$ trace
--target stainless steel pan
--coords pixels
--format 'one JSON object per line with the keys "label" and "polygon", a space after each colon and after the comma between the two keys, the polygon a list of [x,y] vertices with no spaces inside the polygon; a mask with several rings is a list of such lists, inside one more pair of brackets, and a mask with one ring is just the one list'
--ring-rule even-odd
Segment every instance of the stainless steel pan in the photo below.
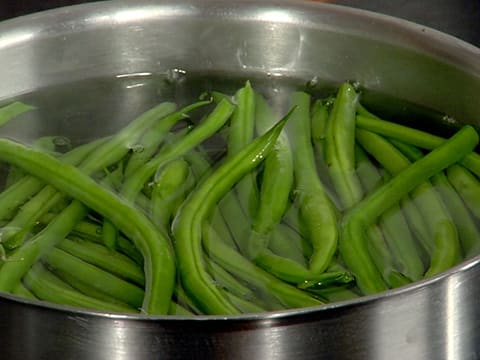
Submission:
{"label": "stainless steel pan", "polygon": [[[0,24],[0,99],[25,96],[39,89],[57,87],[68,90],[69,84],[87,79],[110,78],[120,75],[135,79],[150,74],[209,74],[276,80],[287,78],[305,82],[314,78],[327,83],[356,80],[368,89],[446,113],[465,123],[480,124],[480,50],[459,40],[422,26],[384,16],[337,6],[285,0],[246,1],[194,0],[165,0],[161,1],[109,1],[65,8],[7,21]],[[0,295],[0,358],[5,359],[178,359],[182,358],[275,359],[480,359],[480,261],[478,257],[434,278],[400,289],[354,301],[320,307],[257,315],[191,318],[124,316],[92,312],[26,301],[10,295]],[[117,93],[110,88],[107,92],[100,87],[72,94],[70,108],[55,104],[27,126],[9,129],[20,138],[35,135],[48,128],[88,137],[94,124],[100,133],[118,125],[139,107],[152,101],[147,92]],[[94,119],[78,115],[90,110],[85,103],[102,98],[103,111]]]}

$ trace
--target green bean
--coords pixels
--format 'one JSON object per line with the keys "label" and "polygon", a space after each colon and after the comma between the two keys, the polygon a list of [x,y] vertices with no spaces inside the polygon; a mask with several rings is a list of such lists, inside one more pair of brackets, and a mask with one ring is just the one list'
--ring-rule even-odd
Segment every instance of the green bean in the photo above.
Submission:
{"label": "green bean", "polygon": [[[418,280],[424,275],[424,267],[423,262],[419,254],[419,249],[410,230],[402,208],[396,203],[380,216],[379,227],[392,254],[390,256],[395,264],[395,268],[403,274],[414,280]],[[357,168],[362,167],[363,169],[359,172],[359,178],[367,193],[372,192],[381,182],[381,176],[362,149],[358,147],[356,152],[357,158]],[[404,200],[402,198],[400,205]]]}
{"label": "green bean", "polygon": [[258,305],[254,303],[241,298],[225,290],[221,290],[223,291],[224,295],[241,313],[245,313],[249,314],[254,313],[261,313],[266,311],[267,310]]}
{"label": "green bean", "polygon": [[[250,288],[249,288],[243,284],[222,267],[212,260],[206,262],[207,271],[208,271],[210,275],[219,286],[228,290],[232,294],[244,299],[251,301],[255,301],[255,296]],[[206,249],[210,248],[207,244]],[[209,240],[211,235],[208,235]]]}
{"label": "green bean", "polygon": [[[168,114],[175,109],[175,105],[171,103],[163,103],[146,112],[129,124],[110,140],[103,143],[97,147],[94,154],[89,153],[80,165],[80,169],[89,175],[118,161],[129,151],[130,143],[135,141],[145,131],[160,118]],[[27,216],[18,219],[8,229],[23,229],[33,225],[42,214],[48,212],[51,206],[64,197],[51,186],[46,186],[39,194],[29,201]],[[9,237],[13,236],[12,232],[9,232]],[[3,237],[3,241],[7,241],[7,238]],[[48,201],[44,200],[48,198]]]}
{"label": "green bean", "polygon": [[148,313],[166,313],[170,304],[170,298],[173,290],[175,274],[175,269],[172,251],[168,239],[154,227],[147,218],[130,204],[102,187],[78,169],[58,161],[50,156],[5,139],[0,139],[0,158],[24,169],[45,181],[47,181],[60,190],[84,203],[93,210],[108,218],[126,235],[131,238],[144,257],[144,269],[146,277],[146,289],[143,310]]}
{"label": "green bean", "polygon": [[478,136],[473,127],[466,125],[452,137],[439,147],[435,149],[421,159],[412,164],[393,178],[387,183],[366,197],[349,211],[344,217],[341,224],[340,251],[343,259],[348,267],[354,274],[357,280],[357,284],[362,291],[367,294],[383,291],[386,287],[378,271],[373,264],[366,248],[365,229],[375,221],[383,212],[396,203],[408,193],[431,176],[455,163],[471,152],[478,142]]}
{"label": "green bean", "polygon": [[467,171],[462,166],[456,165],[447,169],[447,176],[449,180],[461,196],[463,200],[470,210],[474,215],[477,219],[480,218],[480,208],[477,202],[480,198],[480,183],[474,175]]}
{"label": "green bean", "polygon": [[126,280],[131,281],[142,287],[145,285],[145,277],[141,268],[129,258],[122,254],[112,251],[104,246],[84,240],[72,239],[66,238],[57,245],[58,248],[80,259],[98,267]]}
{"label": "green bean", "polygon": [[17,286],[13,289],[12,293],[16,295],[20,296],[24,298],[34,300],[38,300],[36,296],[28,289],[22,284],[24,283],[20,283],[16,285]]}
{"label": "green bean", "polygon": [[[82,240],[87,240],[96,243],[103,244],[102,239],[102,234],[103,230],[101,226],[95,223],[88,221],[84,220],[77,223],[72,230],[71,234],[77,237]],[[138,264],[143,266],[143,261],[141,253],[139,253],[138,249],[133,245],[131,241],[120,235],[117,243],[118,251],[127,256]],[[56,214],[45,214],[38,220],[44,224],[48,224],[51,220],[55,218]]]}
{"label": "green bean", "polygon": [[237,309],[230,304],[212,282],[205,270],[201,244],[203,222],[212,208],[242,176],[256,167],[260,162],[272,149],[285,123],[290,116],[291,112],[268,132],[255,140],[236,155],[232,157],[213,172],[187,200],[180,209],[173,223],[173,231],[177,253],[178,267],[183,285],[190,296],[194,297],[203,311],[216,314],[238,313]]}
{"label": "green bean", "polygon": [[[423,260],[419,254],[419,250],[413,238],[403,212],[403,202],[407,197],[400,200],[401,205],[395,204],[380,216],[379,224],[368,230],[368,237],[371,249],[372,258],[387,284],[392,287],[394,283],[399,284],[396,280],[401,275],[398,271],[407,276],[419,280],[423,275],[424,271]],[[383,179],[376,167],[371,162],[367,155],[361,147],[357,146],[356,152],[357,160],[357,171],[359,178],[367,193],[372,192],[384,183],[388,177],[384,175]]]}
{"label": "green bean", "polygon": [[180,285],[177,285],[175,289],[176,302],[180,304],[195,314],[203,314],[202,312],[197,306],[192,299],[191,299]]}
{"label": "green bean", "polygon": [[[289,258],[278,256],[269,249],[265,249],[256,255],[255,262],[260,267],[266,271],[280,279],[289,283],[298,283],[310,280],[318,276],[311,273],[307,268],[296,261]],[[265,234],[266,238],[271,234]]]}
{"label": "green bean", "polygon": [[[230,230],[230,228],[222,214],[220,210],[217,208],[213,210],[211,215],[209,219],[207,219],[212,229],[213,229],[218,233],[220,238],[228,245],[236,250],[238,248]],[[237,206],[240,208],[240,205]]]}
{"label": "green bean", "polygon": [[349,83],[345,83],[340,86],[326,125],[325,150],[325,156],[332,182],[344,208],[349,208],[359,201],[363,197],[360,184],[355,174],[355,158],[354,154],[355,142],[355,122],[356,108],[358,100],[358,95],[353,87]]}
{"label": "green bean", "polygon": [[[418,147],[429,150],[432,150],[439,146],[447,140],[443,138],[420,130],[419,130],[408,127],[388,121],[382,120],[368,116],[363,116],[359,115],[356,119],[357,126],[363,129],[371,131],[387,137],[393,138]],[[480,155],[474,152],[468,154],[459,162],[478,176],[480,176]]]}
{"label": "green bean", "polygon": [[126,199],[133,201],[143,186],[154,173],[163,165],[176,158],[182,156],[220,129],[230,117],[234,109],[234,105],[225,100],[219,103],[216,107],[203,123],[198,126],[173,146],[168,148],[165,152],[161,152],[157,156],[153,158],[143,166],[134,174],[127,178],[122,186],[121,193]]}
{"label": "green bean", "polygon": [[[282,131],[271,152],[265,159],[261,185],[260,197],[256,214],[252,227],[255,232],[265,234],[273,230],[274,226],[280,222],[284,215],[289,204],[289,198],[293,183],[293,159],[288,138],[284,130]],[[275,117],[273,113],[266,102],[261,96],[257,96],[256,101],[257,105],[256,110],[257,129],[259,134],[264,134],[275,124]]]}
{"label": "green bean", "polygon": [[64,271],[57,269],[53,269],[48,263],[44,263],[44,266],[56,276],[74,289],[85,295],[90,297],[94,299],[100,300],[108,303],[115,304],[126,307],[131,307],[132,311],[139,308],[139,306],[133,307],[121,301],[90,285],[89,279],[80,279],[76,277],[70,272]]}
{"label": "green bean", "polygon": [[[272,230],[281,220],[289,204],[289,199],[293,183],[293,161],[290,146],[286,134],[282,131],[271,153],[266,157],[263,170],[260,194],[256,216],[253,221],[252,228],[247,244],[246,253],[249,258],[253,259],[256,264],[275,275],[285,280],[295,282],[309,275],[308,269],[289,259],[284,259],[268,250],[268,245]],[[266,132],[274,124],[274,114],[263,99],[257,95],[257,110],[256,114],[258,131],[261,134]]]}
{"label": "green bean", "polygon": [[182,316],[194,316],[194,312],[193,314],[191,311],[179,304],[174,302],[172,302],[169,309],[169,315]]}
{"label": "green bean", "polygon": [[[434,268],[438,271],[442,271],[456,264],[459,259],[460,251],[460,245],[455,225],[440,196],[429,181],[425,181],[412,190],[411,196],[416,205],[424,215],[423,216],[427,225],[431,241],[434,242],[430,245],[433,250],[430,254],[430,262],[438,265],[443,264],[443,267],[432,267],[426,272],[431,276]],[[357,138],[362,145],[394,176],[410,165],[409,160],[389,142],[380,136],[368,131],[359,129],[357,132]],[[412,248],[404,253],[407,255],[419,253]],[[434,259],[438,256],[444,260],[450,259],[450,262],[441,262]],[[401,239],[395,243],[404,244]],[[443,255],[447,252],[449,256]],[[393,232],[398,233],[398,230]]]}
{"label": "green bean", "polygon": [[302,282],[297,285],[298,289],[306,290],[311,292],[316,290],[323,289],[333,286],[343,285],[350,284],[354,281],[354,277],[351,273],[344,271],[333,271],[329,272],[327,271],[315,277],[315,279]]}
{"label": "green bean", "polygon": [[[255,287],[258,291],[274,297],[274,299],[280,302],[285,308],[296,308],[313,306],[317,306],[324,303],[320,300],[315,298],[291,285],[283,282],[254,264],[237,252],[226,245],[218,239],[211,238],[209,242],[208,255],[216,262],[238,278]],[[215,232],[210,232],[211,236],[215,236]]]}
{"label": "green bean", "polygon": [[129,307],[111,303],[92,298],[80,293],[51,273],[37,262],[26,275],[24,280],[27,287],[40,299],[54,303],[104,311],[109,311],[125,313],[132,313],[136,311]]}
{"label": "green bean", "polygon": [[237,248],[244,254],[248,254],[249,239],[251,231],[251,226],[252,218],[248,217],[243,210],[238,199],[233,191],[229,191],[218,203],[218,210],[229,230],[232,238]]}
{"label": "green bean", "polygon": [[317,100],[312,107],[311,116],[311,139],[313,144],[315,165],[316,165],[318,175],[325,188],[328,197],[334,201],[337,208],[341,208],[343,206],[335,193],[333,184],[329,172],[330,172],[329,165],[326,160],[325,153],[325,140],[327,133],[327,126],[329,115],[329,109],[331,106],[331,99],[325,100]]}
{"label": "green bean", "polygon": [[[6,219],[10,218],[15,210],[22,204],[29,199],[44,187],[44,183],[40,180],[32,176],[26,176],[17,182],[4,191],[0,193],[0,219]],[[78,164],[91,152],[105,141],[105,139],[100,139],[91,143],[80,146],[61,156],[62,161],[74,165]]]}
{"label": "green bean", "polygon": [[356,168],[356,172],[362,186],[364,190],[365,194],[368,194],[376,189],[383,184],[383,180],[382,176],[379,171],[379,170],[370,160],[365,152],[362,147],[357,144],[355,148]]}
{"label": "green bean", "polygon": [[38,211],[48,211],[65,195],[58,193],[56,189],[50,186],[46,186],[31,200],[22,206],[13,219],[8,224],[3,227],[1,232],[3,245],[9,249],[14,249],[23,244],[26,237],[29,233],[31,229],[35,224],[37,217]]}
{"label": "green bean", "polygon": [[[71,228],[87,214],[87,211],[83,205],[77,201],[73,201],[64,211],[48,224],[41,232],[36,235],[29,241],[15,251],[8,257],[8,261],[3,264],[0,273],[0,291],[10,292],[28,271],[34,263],[47,253],[60,241],[67,236]],[[12,156],[21,157],[18,153],[13,152]],[[0,140],[8,142],[10,140]],[[45,154],[49,158],[50,156]]]}
{"label": "green bean", "polygon": [[324,289],[316,290],[314,293],[329,302],[337,302],[346,301],[358,298],[359,296],[358,294],[347,287],[343,286],[333,286]]}
{"label": "green bean", "polygon": [[54,248],[45,256],[45,260],[53,269],[66,273],[80,281],[85,281],[82,279],[88,279],[88,285],[98,291],[127,304],[135,308],[140,308],[144,295],[144,291],[140,288],[111,274],[110,272],[104,271],[99,268],[84,261],[58,248]]}
{"label": "green bean", "polygon": [[173,126],[186,117],[188,113],[211,103],[210,101],[200,101],[189,105],[177,111],[166,116],[160,121],[157,122],[149,131],[144,134],[140,140],[138,151],[134,151],[129,159],[125,169],[125,177],[128,177],[132,175],[152,157],[159,146]]}
{"label": "green bean", "polygon": [[377,225],[373,225],[367,230],[368,238],[368,250],[372,260],[389,288],[394,288],[403,286],[408,284],[412,281],[396,270],[395,260],[387,246],[382,230]]}
{"label": "green bean", "polygon": [[294,195],[300,208],[301,221],[305,224],[306,234],[313,246],[313,253],[310,258],[309,269],[314,274],[319,274],[326,269],[337,247],[338,230],[335,210],[326,195],[323,186],[318,177],[316,170],[311,142],[309,108],[310,110],[310,96],[301,92],[295,92],[292,97],[292,105],[297,106],[297,110],[293,115],[288,129],[292,147],[294,167],[294,176],[295,182]]}
{"label": "green bean", "polygon": [[4,125],[11,120],[20,115],[24,113],[32,110],[36,108],[34,107],[19,101],[15,101],[7,105],[0,107],[0,126]]}
{"label": "green bean", "polygon": [[151,216],[153,223],[162,228],[169,229],[171,220],[174,216],[175,212],[179,205],[184,199],[189,188],[191,188],[191,180],[189,186],[188,182],[191,177],[189,165],[184,159],[180,158],[170,162],[164,166],[160,174],[156,176],[151,196]]}
{"label": "green bean", "polygon": [[313,253],[313,248],[312,244],[308,238],[308,230],[303,229],[306,228],[300,222],[300,211],[299,207],[292,203],[288,210],[287,210],[283,219],[281,223],[286,225],[300,237],[302,251],[303,255],[306,259],[310,259]]}
{"label": "green bean", "polygon": [[301,235],[287,225],[280,223],[272,230],[271,237],[269,243],[269,247],[271,251],[275,254],[285,258],[288,258],[294,261],[303,266],[306,266],[306,258],[304,254],[303,244],[303,240]]}
{"label": "green bean", "polygon": [[[228,133],[227,150],[227,158],[230,158],[238,153],[252,141],[254,136],[256,115],[256,97],[249,81],[247,81],[244,87],[238,90],[235,96],[236,107],[231,119]],[[255,175],[249,173],[243,178],[235,186],[241,206],[245,213],[254,218],[257,209],[259,196],[256,182]]]}
{"label": "green bean", "polygon": [[[480,232],[462,199],[447,178],[444,172],[432,176],[431,181],[439,193],[446,206],[447,210],[452,217],[456,225],[463,251],[467,259],[480,253]],[[412,160],[417,160],[425,155],[420,150],[408,144],[402,143],[396,140],[393,144],[397,147]]]}

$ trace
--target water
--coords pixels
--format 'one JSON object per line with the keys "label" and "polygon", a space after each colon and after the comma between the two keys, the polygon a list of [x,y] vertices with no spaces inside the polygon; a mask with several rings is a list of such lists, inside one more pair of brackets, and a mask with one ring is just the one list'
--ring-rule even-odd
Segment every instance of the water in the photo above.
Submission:
{"label": "water", "polygon": [[[180,69],[174,69],[158,76],[148,73],[122,74],[115,77],[94,79],[42,89],[22,96],[16,99],[35,106],[35,110],[19,117],[0,130],[0,134],[30,144],[40,137],[52,136],[56,150],[62,152],[100,137],[112,135],[144,111],[163,101],[175,101],[179,107],[195,102],[202,94],[215,90],[232,96],[246,82],[246,78],[230,78],[222,74],[189,74]],[[392,97],[362,89],[361,84],[354,83],[354,87],[362,92],[361,103],[383,118],[445,136],[452,134],[459,126],[454,118]],[[307,91],[315,98],[325,98],[335,94],[338,84],[324,83],[317,77],[308,82],[292,79],[286,79],[272,75],[264,79],[250,78],[253,88],[263,95],[279,116],[288,111],[291,92],[299,89]],[[249,309],[241,300],[253,302],[262,310],[275,310],[291,306],[267,292],[259,284],[252,284],[231,269],[227,274],[211,272],[216,286],[227,292],[238,308]],[[271,250],[305,267],[313,250],[302,227],[299,210],[293,205],[282,221],[282,236],[285,232],[294,247],[286,248],[277,242]],[[403,281],[409,282],[410,273],[404,268],[409,265],[392,257],[392,244],[376,242],[371,254],[383,254],[376,266],[383,266],[383,275],[397,285]],[[204,151],[214,166],[223,161],[225,153],[226,128],[204,144]],[[333,292],[316,289],[312,296],[323,301],[332,299],[358,296],[360,290],[350,285],[340,285]],[[423,245],[420,232],[413,231],[412,238],[418,251],[419,265],[425,272],[429,262],[428,245]],[[97,227],[93,234],[88,234],[89,239],[102,243],[102,218],[93,212],[88,220]],[[142,192],[142,198],[136,205],[148,215],[150,211],[148,201],[155,184],[149,181]],[[128,241],[120,251],[138,266],[138,252],[129,248]],[[198,122],[212,107],[195,112],[191,117],[184,118],[184,125]],[[234,234],[232,227],[239,225],[239,216],[223,216],[228,233]],[[335,195],[333,188],[327,188],[327,193],[340,212],[344,211]],[[244,221],[237,232],[244,236],[251,220],[244,214]],[[144,149],[142,144],[130,144],[132,154],[142,154]],[[376,166],[380,177],[386,173],[374,159],[371,163]],[[5,179],[10,167],[5,165],[1,168]],[[181,300],[177,291],[178,301],[185,307],[189,307],[188,301]],[[107,170],[112,174],[121,167],[116,165]],[[341,259],[337,259],[336,270],[342,269]],[[262,166],[257,174],[257,182],[261,179]],[[240,246],[237,239],[233,239],[232,246]],[[216,259],[214,266],[226,266]],[[82,236],[82,231],[75,231],[76,236]],[[195,307],[191,305],[190,310],[195,311]],[[291,249],[297,253],[290,254]],[[55,212],[55,206],[50,211]],[[178,190],[174,195],[179,196]]]}

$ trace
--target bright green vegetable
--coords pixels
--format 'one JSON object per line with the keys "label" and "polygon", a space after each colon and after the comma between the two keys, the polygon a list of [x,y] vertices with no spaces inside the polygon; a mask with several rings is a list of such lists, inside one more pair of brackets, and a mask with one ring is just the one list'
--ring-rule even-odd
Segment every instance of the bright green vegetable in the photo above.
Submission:
{"label": "bright green vegetable", "polygon": [[358,100],[358,95],[353,87],[349,83],[345,83],[340,86],[326,125],[325,148],[325,157],[329,173],[337,193],[344,208],[347,209],[357,203],[363,197],[361,186],[355,172],[355,122],[356,108]]}
{"label": "bright green vegetable", "polygon": [[311,142],[310,117],[310,96],[302,92],[295,92],[292,96],[292,105],[297,108],[288,126],[288,132],[292,145],[294,169],[294,190],[295,202],[299,205],[301,221],[304,225],[306,234],[313,246],[313,252],[309,261],[309,270],[314,274],[320,274],[327,268],[337,248],[338,233],[336,212],[331,202],[326,195],[324,188],[317,175]]}
{"label": "bright green vegetable", "polygon": [[203,222],[212,208],[243,175],[255,168],[272,149],[286,121],[291,116],[291,111],[287,116],[268,132],[255,140],[237,154],[223,164],[203,182],[199,188],[188,198],[181,208],[174,221],[173,230],[178,261],[178,266],[183,285],[190,296],[194,297],[204,311],[215,314],[236,313],[238,312],[212,282],[205,270],[201,243]]}
{"label": "bright green vegetable", "polygon": [[367,228],[387,209],[398,202],[408,193],[434,174],[450,166],[464,157],[472,151],[478,142],[477,132],[470,126],[465,126],[451,138],[421,159],[412,164],[384,185],[366,197],[349,211],[342,220],[340,242],[340,251],[347,266],[354,274],[357,280],[357,284],[362,291],[367,294],[379,292],[388,289],[380,274],[374,265],[367,250],[365,234]]}
{"label": "bright green vegetable", "polygon": [[[69,165],[61,163],[57,159],[6,139],[0,139],[0,158],[24,169],[45,181],[49,181],[53,186],[75,198],[112,221],[122,232],[131,238],[144,257],[144,267],[146,278],[145,298],[142,306],[143,312],[155,314],[167,313],[174,284],[175,272],[173,253],[168,240],[142,213],[137,211],[134,207],[111,192],[107,191],[81,171]],[[4,269],[7,262],[2,269],[2,274]]]}

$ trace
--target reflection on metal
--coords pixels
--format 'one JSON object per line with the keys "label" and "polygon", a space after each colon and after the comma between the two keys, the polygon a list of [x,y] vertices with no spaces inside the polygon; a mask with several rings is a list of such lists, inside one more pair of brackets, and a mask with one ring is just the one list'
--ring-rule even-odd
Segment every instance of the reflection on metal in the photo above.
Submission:
{"label": "reflection on metal", "polygon": [[[478,124],[480,117],[478,98],[480,91],[480,50],[458,40],[434,31],[422,32],[420,27],[378,15],[330,5],[283,0],[245,1],[239,2],[216,0],[166,0],[154,2],[107,1],[10,21],[0,25],[0,99],[19,96],[38,89],[86,79],[105,78],[126,75],[135,87],[147,80],[150,74],[164,74],[171,69],[182,69],[186,74],[205,73],[230,74],[243,78],[251,77],[280,78],[290,76],[305,82],[317,76],[320,81],[335,82],[355,79],[372,90],[444,112],[464,121]],[[40,305],[8,295],[0,295],[0,332],[2,359],[148,359],[154,358],[293,359],[461,359],[478,357],[480,353],[480,257],[439,276],[408,287],[354,301],[310,309],[301,309],[272,314],[198,318],[126,316],[89,312],[53,305]],[[130,88],[128,96],[120,97],[93,123],[76,125],[82,136],[89,136],[94,125],[108,133],[126,113],[158,99],[158,93],[144,99],[144,86]],[[42,127],[58,125],[49,114],[30,131],[40,131]],[[271,11],[281,3],[282,10]]]}

